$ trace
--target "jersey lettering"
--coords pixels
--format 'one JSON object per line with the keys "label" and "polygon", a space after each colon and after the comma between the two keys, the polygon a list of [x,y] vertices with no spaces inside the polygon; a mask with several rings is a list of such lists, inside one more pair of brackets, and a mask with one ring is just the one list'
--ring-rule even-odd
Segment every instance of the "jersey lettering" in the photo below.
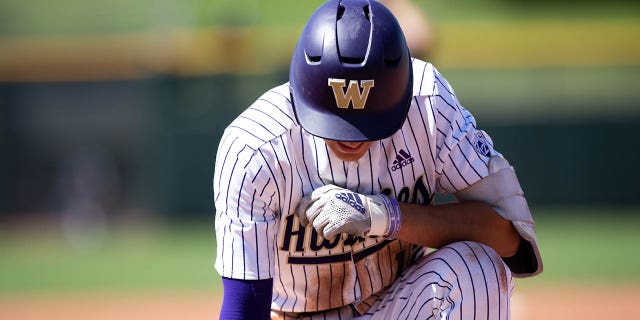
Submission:
{"label": "jersey lettering", "polygon": [[[290,214],[285,219],[284,231],[280,250],[285,251],[289,251],[292,245],[292,242],[295,242],[295,252],[305,252],[305,236],[307,229],[299,223],[294,223],[294,218],[295,214]],[[307,251],[315,252],[327,249],[329,250],[334,248],[339,244],[341,239],[343,240],[342,246],[351,246],[357,243],[365,242],[365,238],[357,236],[349,235],[345,237],[337,237],[331,241],[320,237],[316,230],[310,225],[308,226],[311,235]]]}
{"label": "jersey lettering", "polygon": [[[295,253],[316,253],[315,255],[293,255],[291,251],[286,261],[290,264],[303,264],[312,265],[336,263],[352,260],[356,262],[384,248],[390,241],[386,240],[365,248],[357,252],[348,251],[340,253],[325,253],[321,255],[316,252],[330,250],[335,248],[342,242],[342,248],[351,247],[356,244],[365,242],[367,240],[363,237],[344,234],[330,241],[319,236],[318,232],[310,225],[306,227],[310,229],[310,237],[309,242],[305,241],[306,228],[299,223],[294,223],[294,213],[285,218],[284,233],[280,247],[280,251],[289,251],[295,241]],[[372,239],[377,237],[368,237]]]}
{"label": "jersey lettering", "polygon": [[325,249],[330,249],[335,248],[338,244],[341,238],[342,237],[338,236],[331,242],[326,239],[323,238],[321,242],[319,244],[318,241],[319,236],[315,228],[312,228],[312,232],[310,244],[310,249],[313,251],[319,251]]}
{"label": "jersey lettering", "polygon": [[304,251],[305,229],[300,223],[295,224],[298,230],[294,231],[293,230],[294,225],[293,221],[294,215],[290,215],[286,217],[285,224],[285,228],[281,250],[285,251],[289,251],[290,243],[292,237],[296,237],[296,246],[295,251],[301,252]]}
{"label": "jersey lettering", "polygon": [[[424,180],[424,176],[420,176],[414,183],[413,188],[405,186],[401,188],[396,197],[397,201],[407,203],[421,204],[425,205],[429,204],[431,198],[428,190],[425,184]],[[390,188],[384,188],[381,193],[388,196],[392,196],[393,190]]]}

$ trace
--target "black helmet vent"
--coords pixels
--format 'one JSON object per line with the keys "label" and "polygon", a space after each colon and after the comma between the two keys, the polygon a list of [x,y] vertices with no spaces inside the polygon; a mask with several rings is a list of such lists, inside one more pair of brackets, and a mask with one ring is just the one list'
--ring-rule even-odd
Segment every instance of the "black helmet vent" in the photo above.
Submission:
{"label": "black helmet vent", "polygon": [[371,15],[369,5],[365,6],[364,5],[363,9],[365,16],[368,21],[371,21]]}
{"label": "black helmet vent", "polygon": [[341,4],[340,4],[338,8],[337,15],[337,19],[335,20],[340,20],[343,16],[346,10],[345,6]]}
{"label": "black helmet vent", "polygon": [[307,60],[312,63],[317,63],[321,61],[321,56],[312,56],[308,54],[305,53],[307,57]]}

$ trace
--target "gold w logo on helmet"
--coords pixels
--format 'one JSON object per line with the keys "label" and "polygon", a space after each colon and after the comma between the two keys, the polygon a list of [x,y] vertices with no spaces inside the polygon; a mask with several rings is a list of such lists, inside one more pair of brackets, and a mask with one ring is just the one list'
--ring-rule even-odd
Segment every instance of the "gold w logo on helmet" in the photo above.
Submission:
{"label": "gold w logo on helmet", "polygon": [[374,80],[361,80],[359,85],[357,80],[350,80],[346,92],[342,89],[346,86],[346,80],[342,79],[328,78],[328,85],[332,87],[338,109],[339,108],[347,109],[351,103],[354,109],[364,109],[370,90],[374,85]]}

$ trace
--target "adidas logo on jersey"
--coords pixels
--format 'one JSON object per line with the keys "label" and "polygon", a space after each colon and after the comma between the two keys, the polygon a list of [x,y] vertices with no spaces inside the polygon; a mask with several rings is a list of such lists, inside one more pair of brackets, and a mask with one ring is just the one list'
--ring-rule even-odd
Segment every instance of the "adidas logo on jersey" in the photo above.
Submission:
{"label": "adidas logo on jersey", "polygon": [[408,153],[402,149],[397,153],[396,158],[393,162],[393,166],[391,168],[392,171],[395,171],[401,168],[414,162],[414,158]]}
{"label": "adidas logo on jersey", "polygon": [[335,194],[336,198],[348,204],[352,207],[358,211],[363,214],[365,214],[365,210],[364,205],[361,198],[353,193],[347,192],[342,192],[344,193],[339,193]]}

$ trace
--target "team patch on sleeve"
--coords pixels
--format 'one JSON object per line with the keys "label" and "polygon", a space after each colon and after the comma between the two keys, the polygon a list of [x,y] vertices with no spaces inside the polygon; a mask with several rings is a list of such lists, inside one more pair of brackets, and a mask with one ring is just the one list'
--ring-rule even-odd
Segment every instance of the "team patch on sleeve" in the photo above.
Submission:
{"label": "team patch on sleeve", "polygon": [[475,150],[480,154],[487,157],[490,157],[491,153],[491,148],[489,143],[482,131],[476,131],[474,134],[473,141],[473,145]]}

